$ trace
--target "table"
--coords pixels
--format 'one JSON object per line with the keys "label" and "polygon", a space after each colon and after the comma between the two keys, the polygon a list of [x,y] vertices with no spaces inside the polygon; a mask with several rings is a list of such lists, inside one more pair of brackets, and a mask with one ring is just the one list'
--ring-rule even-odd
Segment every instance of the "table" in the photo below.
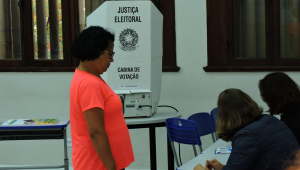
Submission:
{"label": "table", "polygon": [[211,145],[201,153],[206,154],[210,154],[215,153],[215,150],[219,147],[227,147],[228,145],[228,143],[227,142],[220,139],[216,141],[216,142]]}
{"label": "table", "polygon": [[[180,118],[181,116],[182,115],[178,112],[172,111],[166,112],[168,111],[157,111],[157,113],[151,117],[147,118],[148,117],[140,118],[125,118],[126,123],[129,129],[145,128],[149,128],[149,132],[150,152],[150,169],[153,170],[157,170],[156,153],[156,143],[155,128],[158,127],[165,127],[165,123],[166,119],[171,118]],[[171,146],[167,136],[167,142],[168,162],[168,170],[174,170],[174,157]]]}
{"label": "table", "polygon": [[[56,120],[51,119],[56,122],[54,123],[56,124],[21,124],[20,122],[24,121],[22,120],[29,120],[27,119],[13,119],[18,121],[16,122],[15,120],[12,124],[4,125],[2,124],[8,120],[0,120],[0,141],[19,140],[38,140],[63,139],[64,141],[64,165],[50,166],[26,166],[8,167],[4,167],[0,168],[0,170],[5,169],[41,169],[60,168],[64,168],[65,170],[69,170],[68,156],[67,151],[67,139],[66,128],[70,122],[68,118],[60,118]],[[37,123],[36,119],[28,119],[32,121],[29,123]],[[37,119],[40,120],[42,119]]]}
{"label": "table", "polygon": [[200,165],[201,163],[204,167],[206,160],[209,160],[213,158],[216,158],[220,163],[225,164],[226,164],[228,159],[230,155],[231,154],[215,154],[215,150],[219,147],[225,147],[227,146],[227,142],[224,141],[220,139],[218,140],[210,146],[204,151],[196,157],[191,160],[183,165],[175,169],[178,170],[193,170],[194,166],[195,166],[200,163]]}

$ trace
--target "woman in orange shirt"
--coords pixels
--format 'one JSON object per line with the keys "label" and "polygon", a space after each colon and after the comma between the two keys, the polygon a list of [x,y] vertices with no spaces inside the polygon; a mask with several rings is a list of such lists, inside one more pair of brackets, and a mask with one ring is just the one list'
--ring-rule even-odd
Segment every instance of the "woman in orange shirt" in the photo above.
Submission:
{"label": "woman in orange shirt", "polygon": [[129,132],[123,114],[121,101],[119,97],[106,83],[100,76],[107,70],[113,61],[114,49],[114,34],[99,26],[91,26],[83,31],[74,41],[70,50],[73,56],[81,62],[76,69],[72,79],[70,90],[70,117],[72,144],[73,151],[72,156],[73,166],[74,170],[118,170],[123,169],[129,165],[134,159]]}

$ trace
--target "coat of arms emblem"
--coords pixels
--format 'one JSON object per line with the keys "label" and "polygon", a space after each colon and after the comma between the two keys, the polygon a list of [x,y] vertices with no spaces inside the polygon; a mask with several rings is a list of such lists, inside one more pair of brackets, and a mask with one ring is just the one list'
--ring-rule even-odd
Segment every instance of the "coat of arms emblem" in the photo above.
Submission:
{"label": "coat of arms emblem", "polygon": [[120,33],[119,38],[120,43],[119,47],[124,51],[126,51],[130,52],[136,50],[139,46],[137,45],[139,38],[137,32],[132,29],[128,28],[126,29],[125,29]]}

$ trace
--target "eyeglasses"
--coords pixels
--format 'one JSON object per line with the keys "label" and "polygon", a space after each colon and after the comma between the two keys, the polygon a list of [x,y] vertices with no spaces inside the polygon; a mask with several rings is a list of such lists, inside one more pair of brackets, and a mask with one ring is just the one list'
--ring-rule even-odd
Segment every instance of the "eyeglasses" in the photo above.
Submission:
{"label": "eyeglasses", "polygon": [[111,51],[107,49],[105,50],[109,51],[110,58],[113,59],[113,57],[115,53],[116,52]]}

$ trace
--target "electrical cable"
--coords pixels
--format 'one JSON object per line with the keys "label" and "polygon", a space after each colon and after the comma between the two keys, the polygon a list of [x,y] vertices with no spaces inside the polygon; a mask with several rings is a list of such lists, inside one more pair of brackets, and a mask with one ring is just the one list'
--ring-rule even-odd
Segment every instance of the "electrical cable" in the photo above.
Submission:
{"label": "electrical cable", "polygon": [[157,107],[168,107],[172,108],[178,112],[179,111],[175,108],[171,106],[165,105],[160,105]]}
{"label": "electrical cable", "polygon": [[[172,106],[166,105],[160,105],[157,107],[168,107],[172,108],[178,112],[178,110]],[[144,107],[148,107],[152,108],[152,106],[150,105],[140,105],[137,107],[141,108]]]}
{"label": "electrical cable", "polygon": [[148,107],[152,108],[152,106],[150,105],[140,105],[137,107],[141,108],[144,107]]}

